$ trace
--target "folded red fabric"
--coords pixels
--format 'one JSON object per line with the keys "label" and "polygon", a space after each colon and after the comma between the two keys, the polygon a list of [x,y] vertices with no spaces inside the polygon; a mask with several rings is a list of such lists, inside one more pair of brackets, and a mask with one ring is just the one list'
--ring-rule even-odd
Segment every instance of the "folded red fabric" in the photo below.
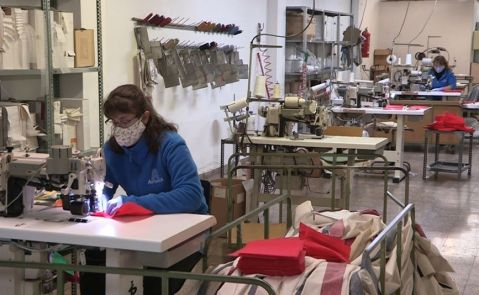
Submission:
{"label": "folded red fabric", "polygon": [[299,238],[304,241],[304,248],[306,252],[306,255],[319,259],[324,259],[330,262],[349,262],[349,257],[351,248],[343,239],[330,236],[321,233],[306,225],[301,222],[299,230]]}
{"label": "folded red fabric", "polygon": [[107,214],[105,211],[101,211],[92,213],[91,215],[94,216],[110,218],[120,217],[125,216],[144,216],[153,215],[153,211],[150,210],[145,208],[138,204],[131,202],[129,202],[124,204],[112,215]]}
{"label": "folded red fabric", "polygon": [[473,133],[474,129],[465,125],[464,118],[448,112],[435,116],[435,121],[431,124],[426,127],[433,130],[444,131],[464,131],[469,133]]}
{"label": "folded red fabric", "polygon": [[283,276],[296,275],[304,272],[305,266],[305,259],[304,243],[298,238],[279,238],[275,239],[263,240],[254,241],[247,243],[245,247],[231,254],[231,256],[240,257],[238,264],[238,269],[244,274],[261,274],[275,276]]}

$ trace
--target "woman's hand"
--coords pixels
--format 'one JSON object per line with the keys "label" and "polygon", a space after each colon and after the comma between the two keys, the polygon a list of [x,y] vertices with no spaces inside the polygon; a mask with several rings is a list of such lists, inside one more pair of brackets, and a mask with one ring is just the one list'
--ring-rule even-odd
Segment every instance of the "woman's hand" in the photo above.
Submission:
{"label": "woman's hand", "polygon": [[106,211],[107,214],[110,215],[114,215],[119,208],[123,205],[123,201],[121,196],[119,196],[112,199],[107,202]]}

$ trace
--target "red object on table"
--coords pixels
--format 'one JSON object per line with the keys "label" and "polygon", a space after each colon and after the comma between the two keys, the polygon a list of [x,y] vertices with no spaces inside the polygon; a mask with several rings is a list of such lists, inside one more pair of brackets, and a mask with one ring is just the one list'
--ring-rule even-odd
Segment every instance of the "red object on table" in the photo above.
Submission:
{"label": "red object on table", "polygon": [[464,118],[448,112],[435,116],[435,120],[432,124],[425,126],[429,129],[441,131],[462,131],[470,133],[474,133],[474,129],[465,125]]}
{"label": "red object on table", "polygon": [[132,202],[129,202],[124,204],[112,215],[107,214],[105,211],[97,212],[93,213],[92,216],[111,218],[126,216],[145,216],[152,215],[155,213],[154,212],[141,206],[137,204]]}

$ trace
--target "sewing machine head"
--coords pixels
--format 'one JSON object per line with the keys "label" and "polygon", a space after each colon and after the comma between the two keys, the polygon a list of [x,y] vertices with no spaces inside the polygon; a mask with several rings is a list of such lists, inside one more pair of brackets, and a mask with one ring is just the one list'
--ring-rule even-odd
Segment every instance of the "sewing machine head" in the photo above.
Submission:
{"label": "sewing machine head", "polygon": [[105,169],[101,155],[87,156],[80,154],[73,155],[70,147],[60,146],[52,146],[49,155],[33,153],[29,154],[21,153],[6,153],[0,154],[0,211],[4,212],[4,216],[17,216],[23,213],[24,209],[30,209],[33,205],[33,198],[39,188],[48,191],[58,191],[62,201],[63,209],[68,210],[75,215],[84,215],[98,210],[97,192],[101,193],[98,189],[98,183],[103,181]]}

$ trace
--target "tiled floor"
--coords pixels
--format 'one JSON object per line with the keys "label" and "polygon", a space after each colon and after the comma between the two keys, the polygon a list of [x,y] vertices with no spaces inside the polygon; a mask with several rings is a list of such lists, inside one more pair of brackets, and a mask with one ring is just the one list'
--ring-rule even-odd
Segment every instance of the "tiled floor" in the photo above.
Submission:
{"label": "tiled floor", "polygon": [[[416,205],[416,221],[422,225],[427,235],[440,250],[442,254],[446,257],[455,269],[454,277],[462,294],[470,295],[479,293],[479,272],[475,271],[479,268],[479,217],[479,153],[479,146],[475,145],[473,155],[472,176],[467,178],[467,172],[463,173],[462,178],[458,181],[457,174],[440,173],[436,179],[432,177],[426,180],[422,180],[423,152],[419,149],[405,152],[405,160],[411,164],[412,170],[410,181],[410,201]],[[351,209],[373,208],[381,210],[382,198],[382,182],[381,178],[374,176],[357,175],[353,182],[354,191],[351,201]],[[400,194],[404,187],[403,183],[397,184],[390,183],[390,190],[395,194]],[[457,160],[457,154],[449,154],[442,150],[441,159]],[[213,253],[224,253],[225,249],[218,243],[213,248]],[[391,209],[388,216],[393,216],[397,210]],[[323,191],[316,185],[311,186]],[[433,158],[430,153],[429,159]]]}

